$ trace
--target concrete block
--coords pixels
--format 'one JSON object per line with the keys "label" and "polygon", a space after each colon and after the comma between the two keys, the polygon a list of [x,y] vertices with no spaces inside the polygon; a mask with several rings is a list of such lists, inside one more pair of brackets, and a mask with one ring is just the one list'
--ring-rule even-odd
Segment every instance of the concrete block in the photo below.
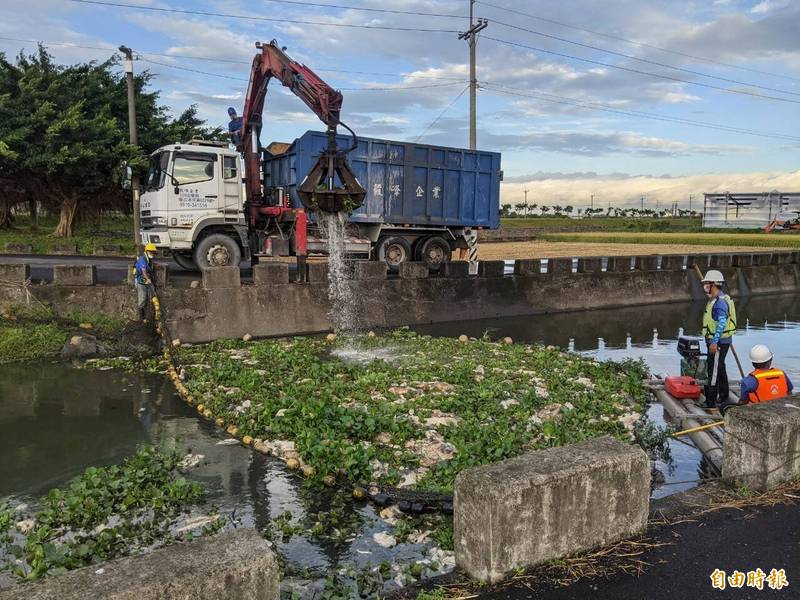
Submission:
{"label": "concrete block", "polygon": [[770,265],[780,265],[791,264],[793,257],[793,253],[789,252],[772,252]]}
{"label": "concrete block", "polygon": [[29,265],[22,263],[0,263],[0,282],[13,285],[23,285],[30,277],[30,270]]}
{"label": "concrete block", "polygon": [[38,582],[19,585],[0,592],[0,600],[85,600],[102,598],[108,600],[236,600],[243,598],[273,600],[279,599],[279,571],[276,556],[269,544],[252,529],[240,529],[233,532],[210,536],[161,548],[147,554],[127,557],[100,565],[93,565],[61,575],[48,577]]}
{"label": "concrete block", "polygon": [[214,267],[202,269],[202,285],[204,289],[236,288],[240,287],[240,272],[239,267]]}
{"label": "concrete block", "polygon": [[654,255],[650,255],[648,256],[636,256],[634,264],[636,269],[642,271],[657,271],[658,267],[659,257]]}
{"label": "concrete block", "polygon": [[735,254],[732,258],[732,266],[737,267],[747,267],[752,266],[753,262],[753,256],[750,254]]}
{"label": "concrete block", "polygon": [[18,242],[7,242],[5,245],[5,252],[11,254],[31,254],[33,251],[32,245],[24,243]]}
{"label": "concrete block", "polygon": [[767,266],[771,263],[772,257],[772,253],[757,253],[753,255],[753,266]]}
{"label": "concrete block", "polygon": [[495,260],[493,261],[480,261],[478,264],[478,276],[488,278],[503,277],[505,273],[505,261],[499,260]]}
{"label": "concrete block", "polygon": [[429,277],[429,269],[427,263],[423,262],[404,262],[399,265],[398,274],[401,279],[423,279]]}
{"label": "concrete block", "polygon": [[719,269],[726,268],[731,268],[733,261],[733,257],[729,254],[719,254],[715,255],[711,255],[709,262],[709,268]]}
{"label": "concrete block", "polygon": [[443,277],[448,278],[465,278],[469,276],[469,261],[450,261],[443,264],[440,272]]}
{"label": "concrete block", "polygon": [[607,272],[629,272],[631,269],[632,258],[629,256],[618,256],[614,257],[608,257]]}
{"label": "concrete block", "polygon": [[353,267],[353,278],[357,280],[385,280],[387,276],[387,264],[383,261],[375,261],[362,260],[358,261],[355,261]]}
{"label": "concrete block", "polygon": [[94,248],[94,254],[100,256],[117,256],[122,254],[122,249],[121,245],[117,244],[102,244],[104,245],[99,245]]}
{"label": "concrete block", "polygon": [[328,277],[329,267],[327,263],[323,262],[309,262],[307,265],[307,281],[310,283],[328,283]]}
{"label": "concrete block", "polygon": [[685,258],[685,256],[681,255],[666,255],[662,256],[661,265],[661,269],[664,270],[678,271],[683,269]]}
{"label": "concrete block", "polygon": [[705,254],[703,255],[691,255],[687,257],[686,268],[687,270],[692,269],[694,264],[698,264],[697,265],[704,274],[708,268],[710,255]]}
{"label": "concrete block", "polygon": [[61,286],[93,286],[96,282],[96,265],[53,265],[53,284]]}
{"label": "concrete block", "polygon": [[602,258],[588,257],[578,259],[577,272],[580,273],[600,273],[602,270]]}
{"label": "concrete block", "polygon": [[541,275],[541,259],[519,259],[515,260],[514,269],[514,275],[526,277],[539,276]]}
{"label": "concrete block", "polygon": [[259,286],[289,284],[289,267],[287,263],[277,262],[264,262],[258,264],[253,267],[253,277],[254,285]]}
{"label": "concrete block", "polygon": [[548,259],[547,268],[547,272],[557,276],[572,275],[572,268],[573,258],[552,258]]}
{"label": "concrete block", "polygon": [[454,504],[454,539],[457,564],[473,578],[486,582],[497,582],[514,569],[530,567],[557,558],[609,544],[642,532],[647,524],[650,489],[650,466],[648,457],[641,449],[607,437],[603,437],[576,444],[534,452],[494,464],[464,470],[456,477]]}
{"label": "concrete block", "polygon": [[765,491],[800,477],[800,399],[779,400],[733,408],[726,413],[725,420],[726,437],[723,447],[723,478],[731,478],[755,491]]}
{"label": "concrete block", "polygon": [[77,248],[77,243],[67,242],[57,243],[52,244],[49,248],[49,253],[57,255],[75,255],[78,253]]}

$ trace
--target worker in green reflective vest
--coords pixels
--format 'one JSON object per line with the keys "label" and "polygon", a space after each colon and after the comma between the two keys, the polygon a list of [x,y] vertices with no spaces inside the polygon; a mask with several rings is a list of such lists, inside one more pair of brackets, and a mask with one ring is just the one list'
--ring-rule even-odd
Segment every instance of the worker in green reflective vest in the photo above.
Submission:
{"label": "worker in green reflective vest", "polygon": [[709,270],[702,279],[704,290],[709,299],[703,317],[703,333],[708,347],[708,379],[705,388],[705,404],[703,408],[710,409],[729,401],[729,384],[725,364],[725,360],[732,343],[732,337],[736,329],[736,312],[734,303],[730,296],[723,291],[724,277],[719,270]]}

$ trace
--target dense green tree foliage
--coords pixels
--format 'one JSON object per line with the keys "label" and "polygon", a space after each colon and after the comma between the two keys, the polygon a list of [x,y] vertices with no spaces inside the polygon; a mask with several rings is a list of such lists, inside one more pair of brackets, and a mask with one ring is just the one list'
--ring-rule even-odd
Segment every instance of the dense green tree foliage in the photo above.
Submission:
{"label": "dense green tree foliage", "polygon": [[135,77],[137,123],[139,148],[129,144],[126,82],[124,74],[116,67],[117,59],[64,66],[56,64],[44,48],[39,47],[38,52],[30,55],[20,54],[13,64],[0,52],[0,227],[10,226],[13,207],[25,203],[33,208],[40,206],[61,216],[54,233],[59,236],[71,236],[76,217],[112,209],[127,209],[129,194],[121,190],[116,178],[122,160],[140,167],[145,164],[145,156],[160,145],[194,137],[218,138],[222,130],[206,128],[193,106],[174,119],[166,106],[159,105],[159,92],[146,90],[152,77],[146,70]]}

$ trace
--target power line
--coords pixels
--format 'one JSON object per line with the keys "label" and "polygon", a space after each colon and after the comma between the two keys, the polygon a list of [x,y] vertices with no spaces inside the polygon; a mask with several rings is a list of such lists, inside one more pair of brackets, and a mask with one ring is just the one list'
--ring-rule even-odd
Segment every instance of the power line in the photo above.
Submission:
{"label": "power line", "polygon": [[667,80],[731,93],[795,104],[800,104],[800,100],[796,100],[774,96],[761,94],[744,90],[733,89],[706,83],[677,78],[667,75],[649,72],[613,64],[554,51],[484,35],[482,39],[487,39],[499,43],[569,59],[592,64]]}
{"label": "power line", "polygon": [[547,102],[572,106],[592,110],[597,110],[626,116],[674,123],[755,136],[795,142],[800,142],[800,137],[784,134],[747,129],[723,124],[699,121],[634,110],[624,110],[596,102],[581,100],[564,96],[514,88],[488,82],[481,82],[481,88],[493,92],[510,96],[538,99]]}
{"label": "power line", "polygon": [[709,74],[699,71],[639,57],[572,40],[562,37],[546,33],[504,22],[493,20],[492,23],[498,25],[525,32],[542,37],[585,48],[656,66],[675,70],[698,76],[704,77],[735,84],[791,95],[800,96],[800,92],[795,92],[742,81]]}
{"label": "power line", "polygon": [[137,5],[101,0],[68,0],[71,2],[85,4],[167,13],[217,17],[235,19],[255,21],[323,26],[359,29],[389,30],[411,32],[446,33],[458,33],[457,30],[436,29],[428,28],[398,27],[393,26],[335,23],[320,21],[315,21],[292,19],[263,17],[257,16],[184,9]]}
{"label": "power line", "polygon": [[751,68],[674,50],[642,42],[638,42],[630,39],[582,27],[556,20],[504,7],[481,0],[475,0],[479,4],[544,22],[553,24],[613,40],[623,42],[629,44],[652,49],[699,61],[745,71],[781,78],[797,81],[800,81],[800,78],[794,77],[784,74]]}
{"label": "power line", "polygon": [[425,129],[414,141],[416,144],[444,115],[460,98],[469,88],[471,86],[467,85],[453,99],[441,112]]}
{"label": "power line", "polygon": [[[414,89],[425,89],[451,86],[463,83],[463,79],[461,80],[448,83],[403,86],[377,87],[339,88],[340,91],[390,91]],[[173,65],[149,59],[139,56],[140,60],[149,63],[161,66],[204,75],[246,82],[250,79],[205,71],[177,65]]]}
{"label": "power line", "polygon": [[70,47],[82,49],[98,50],[118,52],[118,48],[114,47],[103,47],[82,45],[66,42],[45,42],[37,40],[9,37],[0,36],[0,40],[14,41],[21,42],[39,44],[41,43],[44,46],[57,46]]}
{"label": "power line", "polygon": [[468,19],[468,16],[443,13],[437,13],[375,8],[333,4],[329,4],[294,0],[263,0],[269,2],[302,6],[308,6],[330,8],[368,12],[407,15],[436,17],[464,19]]}

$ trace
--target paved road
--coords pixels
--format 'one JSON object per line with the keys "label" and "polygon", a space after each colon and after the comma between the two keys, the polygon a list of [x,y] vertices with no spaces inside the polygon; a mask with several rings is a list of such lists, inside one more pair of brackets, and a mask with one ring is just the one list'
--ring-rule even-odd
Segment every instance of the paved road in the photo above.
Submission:
{"label": "paved road", "polygon": [[[94,264],[97,268],[97,282],[102,283],[116,283],[127,280],[127,273],[133,262],[133,258],[106,256],[29,255],[16,255],[0,254],[0,262],[9,263],[26,263],[30,265],[30,274],[32,281],[36,283],[53,281],[53,266],[59,264],[87,265]],[[168,267],[170,280],[187,283],[194,279],[201,279],[199,270],[191,271],[184,270],[171,260],[155,260],[159,263],[166,263]],[[240,266],[242,273],[242,278],[246,280],[252,277],[252,272],[249,263],[242,262]]]}
{"label": "paved road", "polygon": [[[757,599],[767,597],[800,599],[800,503],[753,508],[742,511],[721,510],[692,521],[661,527],[647,537],[672,544],[652,550],[641,558],[651,565],[642,576],[617,575],[611,579],[584,579],[568,587],[556,588],[541,585],[519,586],[486,592],[479,597],[488,600],[651,600]],[[745,573],[758,568],[768,574],[772,568],[784,569],[789,586],[779,591],[771,590],[765,581],[763,591],[747,586],[736,590],[727,585],[724,591],[712,588],[710,575],[717,568],[730,574],[735,570]]]}

